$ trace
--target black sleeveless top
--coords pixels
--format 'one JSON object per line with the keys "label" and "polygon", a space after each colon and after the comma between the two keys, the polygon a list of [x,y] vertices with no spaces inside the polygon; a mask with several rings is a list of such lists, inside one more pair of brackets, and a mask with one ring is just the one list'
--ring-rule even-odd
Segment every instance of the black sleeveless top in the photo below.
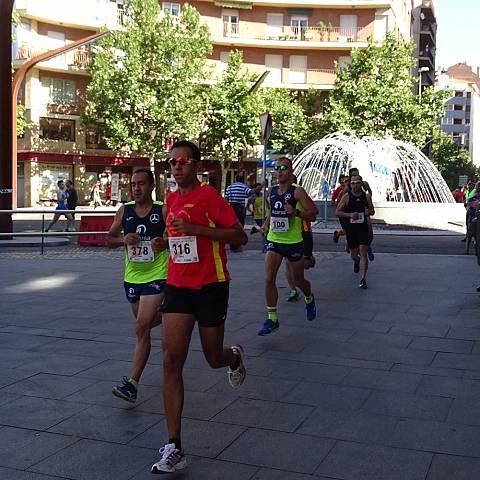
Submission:
{"label": "black sleeveless top", "polygon": [[[353,213],[355,212],[360,213],[364,213],[366,208],[368,208],[368,203],[367,198],[365,193],[363,191],[359,196],[355,196],[352,192],[348,192],[349,199],[345,209],[345,213]],[[366,222],[366,216],[364,216],[364,225]],[[363,225],[361,224],[351,224],[354,225]]]}
{"label": "black sleeveless top", "polygon": [[124,205],[124,212],[122,220],[123,231],[125,235],[129,233],[137,233],[141,240],[150,240],[156,237],[163,236],[166,226],[163,218],[162,209],[163,202],[158,201],[154,201],[151,209],[145,217],[140,217],[136,214],[135,207],[135,202],[129,202]]}

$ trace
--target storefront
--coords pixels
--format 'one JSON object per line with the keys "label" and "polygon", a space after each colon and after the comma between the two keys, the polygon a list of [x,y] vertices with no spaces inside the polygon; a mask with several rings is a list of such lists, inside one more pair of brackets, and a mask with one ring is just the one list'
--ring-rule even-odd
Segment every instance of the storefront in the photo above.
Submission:
{"label": "storefront", "polygon": [[119,174],[119,181],[120,197],[122,201],[128,200],[130,189],[130,180],[132,172],[137,168],[149,168],[149,159],[145,157],[129,157],[77,154],[67,154],[44,152],[19,152],[18,157],[19,171],[23,172],[22,184],[23,188],[23,198],[19,187],[18,192],[18,204],[26,206],[44,206],[50,204],[52,200],[56,198],[57,180],[73,180],[78,195],[79,205],[88,205],[90,201],[91,188],[96,181],[100,181],[103,197],[113,173]]}

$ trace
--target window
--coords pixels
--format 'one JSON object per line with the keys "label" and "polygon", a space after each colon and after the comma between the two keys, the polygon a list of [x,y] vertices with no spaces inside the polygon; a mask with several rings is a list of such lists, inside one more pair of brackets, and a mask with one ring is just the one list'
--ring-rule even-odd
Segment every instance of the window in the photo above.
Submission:
{"label": "window", "polygon": [[75,142],[75,121],[73,120],[56,119],[54,118],[40,117],[39,121],[40,129],[40,139],[57,140]]}
{"label": "window", "polygon": [[289,67],[288,82],[293,83],[302,84],[306,82],[307,58],[307,56],[297,55],[290,55],[289,60]]}
{"label": "window", "polygon": [[455,97],[462,97],[464,96],[464,92],[462,91],[455,91]]}
{"label": "window", "polygon": [[162,2],[162,11],[166,12],[168,11],[172,17],[180,17],[180,4],[178,3],[166,2]]}
{"label": "window", "polygon": [[283,33],[283,14],[273,13],[267,13],[267,25],[266,29],[267,37],[272,37],[276,38],[280,37]]}
{"label": "window", "polygon": [[347,55],[349,56],[340,56],[339,55],[337,64],[339,69],[347,69],[350,67],[352,60],[351,56]]}
{"label": "window", "polygon": [[444,117],[443,124],[446,125],[452,125],[453,123],[453,118],[448,117]]}
{"label": "window", "polygon": [[463,119],[461,119],[455,118],[453,123],[455,124],[453,125],[462,125],[464,123]]}
{"label": "window", "polygon": [[265,83],[282,83],[283,55],[265,54],[265,68],[269,73],[266,78]]}
{"label": "window", "polygon": [[76,105],[76,85],[74,80],[70,80],[51,77],[42,77],[41,81],[42,87],[48,89],[48,103],[71,105]]}
{"label": "window", "polygon": [[358,15],[340,15],[340,25],[339,40],[344,42],[347,41],[356,41],[357,37],[357,31]]}
{"label": "window", "polygon": [[457,111],[462,111],[463,109],[463,105],[454,105],[454,110]]}
{"label": "window", "polygon": [[89,127],[86,131],[86,148],[93,149],[108,149],[105,138],[101,131],[97,126],[97,128],[93,127]]}
{"label": "window", "polygon": [[223,29],[223,36],[226,37],[237,36],[239,32],[239,16],[238,11],[231,9],[224,9],[222,13]]}
{"label": "window", "polygon": [[292,33],[296,39],[301,40],[305,40],[305,33],[308,26],[308,16],[291,16],[291,25]]}
{"label": "window", "polygon": [[452,104],[448,104],[445,106],[445,110],[448,111],[453,111],[454,109],[454,105]]}

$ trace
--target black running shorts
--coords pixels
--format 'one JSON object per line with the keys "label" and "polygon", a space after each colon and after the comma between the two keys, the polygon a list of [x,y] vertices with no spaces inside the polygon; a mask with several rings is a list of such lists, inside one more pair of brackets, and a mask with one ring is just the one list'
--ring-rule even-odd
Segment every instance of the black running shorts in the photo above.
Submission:
{"label": "black running shorts", "polygon": [[217,327],[225,323],[228,308],[229,286],[229,281],[204,285],[201,289],[194,289],[178,287],[166,284],[166,295],[161,308],[162,313],[177,313],[193,315],[198,323],[200,327]]}
{"label": "black running shorts", "polygon": [[286,244],[274,242],[266,241],[265,248],[267,252],[272,251],[279,254],[286,259],[291,262],[295,262],[303,259],[304,250],[304,246],[303,242],[292,244]]}
{"label": "black running shorts", "polygon": [[346,231],[347,241],[348,246],[350,250],[357,249],[361,245],[369,246],[369,230],[368,226],[365,222],[364,224],[349,224]]}

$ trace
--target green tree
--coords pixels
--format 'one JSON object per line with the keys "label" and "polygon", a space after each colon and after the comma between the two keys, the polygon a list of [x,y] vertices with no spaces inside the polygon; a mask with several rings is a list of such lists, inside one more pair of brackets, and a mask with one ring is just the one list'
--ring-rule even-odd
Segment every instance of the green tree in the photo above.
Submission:
{"label": "green tree", "polygon": [[369,135],[382,137],[388,135],[421,147],[431,135],[436,125],[437,119],[444,113],[444,102],[447,92],[435,92],[432,87],[426,87],[420,98],[413,93],[413,87],[416,79],[410,75],[415,61],[413,54],[414,44],[400,40],[389,34],[381,46],[371,40],[365,50],[352,50],[352,61],[350,67],[337,69],[338,78],[325,106],[325,125],[327,134],[339,130],[353,132],[360,136]]}
{"label": "green tree", "polygon": [[279,89],[265,88],[260,91],[261,98],[260,100],[264,110],[268,111],[272,115],[273,124],[272,135],[270,141],[273,148],[278,150],[287,151],[292,154],[298,153],[311,139],[314,122],[312,118],[308,116],[304,108],[300,102],[296,94],[285,89]]}
{"label": "green tree", "polygon": [[206,100],[202,80],[206,73],[205,62],[212,49],[207,27],[201,24],[198,12],[188,5],[183,6],[180,18],[175,18],[168,14],[161,15],[157,0],[125,0],[124,6],[126,22],[124,28],[113,32],[95,46],[93,59],[89,68],[92,77],[86,92],[86,106],[83,120],[86,125],[101,125],[108,146],[113,149],[148,155],[153,160],[163,158],[164,146],[169,139],[177,137],[188,138],[198,138],[202,119],[206,109]]}
{"label": "green tree", "polygon": [[209,108],[202,137],[206,142],[207,148],[220,163],[222,168],[222,178],[221,189],[225,187],[226,172],[232,161],[236,161],[240,150],[244,151],[259,142],[260,131],[259,120],[260,107],[257,95],[249,93],[251,88],[254,78],[246,73],[242,67],[242,52],[236,51],[229,55],[227,66],[220,79],[211,88],[209,94]]}
{"label": "green tree", "polygon": [[448,134],[436,129],[432,140],[431,159],[448,185],[452,190],[458,187],[458,179],[460,175],[465,175],[472,179],[478,178],[479,173],[478,169],[473,163],[467,150],[458,146]]}
{"label": "green tree", "polygon": [[[26,120],[25,115],[26,110],[23,104],[17,103],[17,112],[16,116],[17,120],[17,136],[21,137],[24,135],[26,128],[32,125]],[[19,12],[15,9],[13,9],[12,14],[12,26],[17,28],[20,24],[20,17]],[[12,32],[12,44],[15,40],[15,36]],[[13,72],[13,65],[12,67],[12,74]]]}

